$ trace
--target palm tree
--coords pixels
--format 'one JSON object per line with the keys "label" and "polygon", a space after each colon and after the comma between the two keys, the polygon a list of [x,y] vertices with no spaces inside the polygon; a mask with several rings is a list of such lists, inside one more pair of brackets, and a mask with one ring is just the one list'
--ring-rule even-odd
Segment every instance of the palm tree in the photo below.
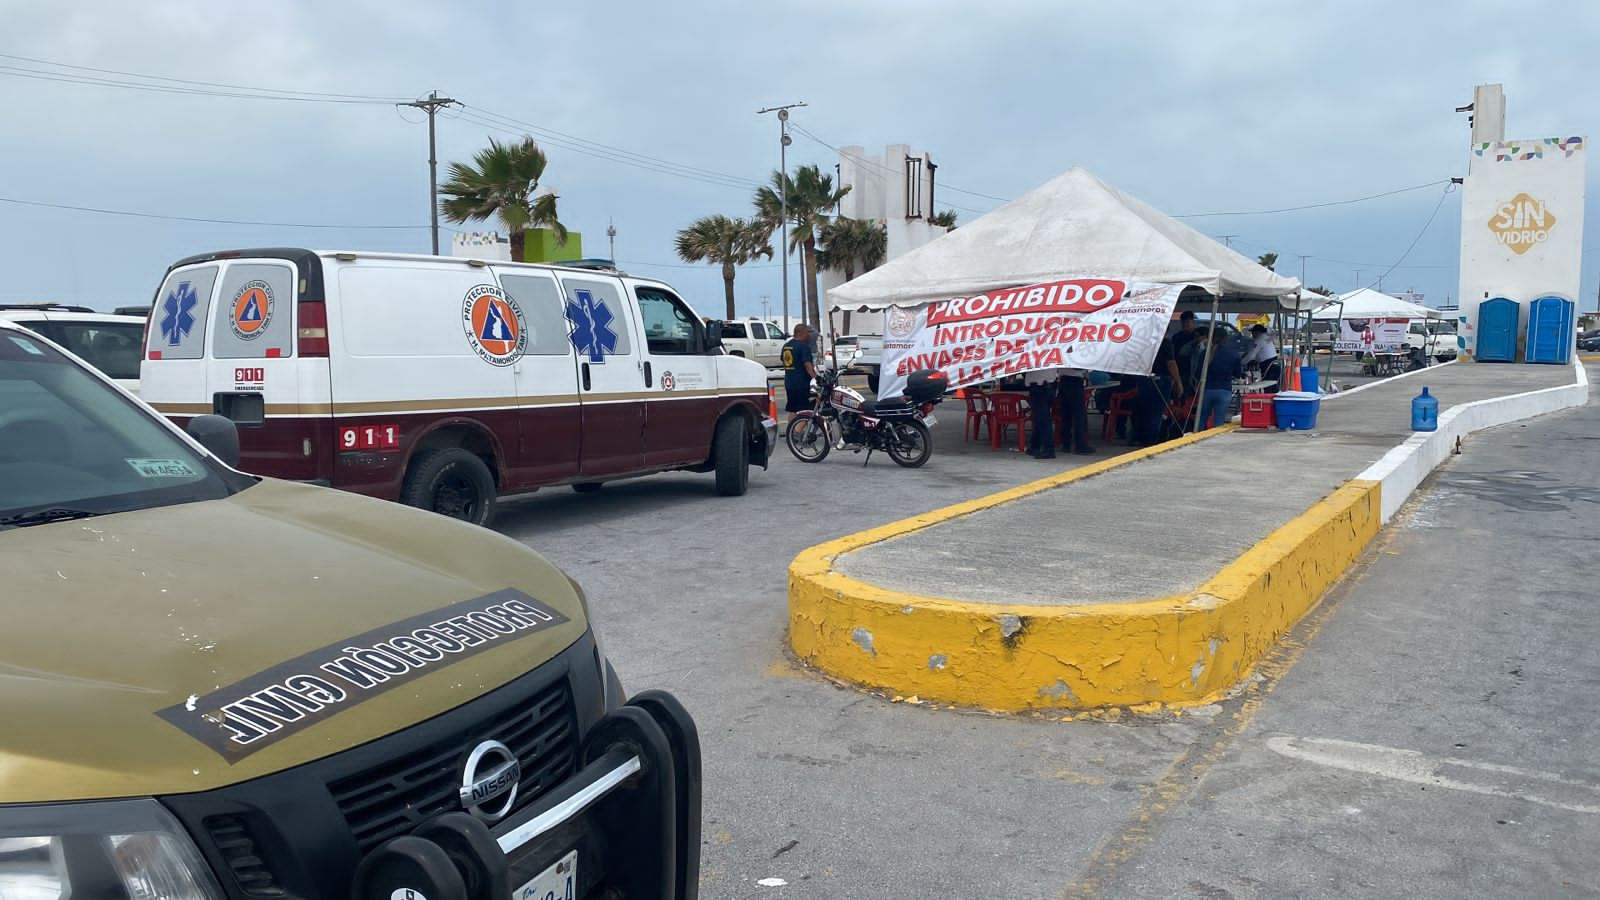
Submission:
{"label": "palm tree", "polygon": [[821,247],[817,254],[817,263],[820,270],[842,271],[846,282],[854,278],[858,268],[862,272],[869,271],[882,263],[886,254],[887,236],[885,227],[875,222],[840,216],[821,227]]}
{"label": "palm tree", "polygon": [[788,250],[801,248],[806,292],[808,323],[820,333],[821,314],[816,261],[817,232],[831,220],[829,214],[849,191],[849,185],[834,191],[832,177],[822,173],[817,165],[798,167],[793,178],[777,171],[772,172],[771,186],[757,189],[753,201],[759,220],[770,228],[782,225],[783,197],[787,195],[788,225],[792,225]]}
{"label": "palm tree", "polygon": [[1271,271],[1275,271],[1275,265],[1278,259],[1278,254],[1273,252],[1268,252],[1260,255],[1257,260],[1258,264]]}
{"label": "palm tree", "polygon": [[726,317],[732,319],[736,317],[734,287],[735,267],[749,262],[763,255],[770,259],[774,254],[768,238],[771,229],[758,222],[716,214],[699,218],[677,233],[676,250],[679,257],[687,262],[705,261],[721,265],[725,285]]}
{"label": "palm tree", "polygon": [[450,222],[463,223],[469,220],[482,221],[498,213],[509,233],[511,256],[514,261],[524,261],[525,229],[548,226],[554,233],[558,244],[565,244],[568,229],[557,219],[556,195],[548,190],[539,194],[539,184],[547,166],[547,158],[531,136],[525,136],[520,142],[502,144],[490,136],[489,147],[475,153],[473,163],[450,162],[448,180],[440,186],[440,211]]}
{"label": "palm tree", "polygon": [[944,227],[952,231],[956,226],[957,218],[957,212],[952,209],[947,209],[932,216],[929,220],[930,224]]}

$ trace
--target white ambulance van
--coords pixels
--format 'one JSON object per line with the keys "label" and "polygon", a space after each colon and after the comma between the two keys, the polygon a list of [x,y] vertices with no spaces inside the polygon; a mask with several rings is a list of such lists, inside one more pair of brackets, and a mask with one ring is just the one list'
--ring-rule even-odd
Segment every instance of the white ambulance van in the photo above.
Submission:
{"label": "white ambulance van", "polygon": [[754,361],[721,354],[718,328],[708,328],[667,284],[604,270],[396,254],[271,248],[218,252],[183,259],[171,266],[154,299],[141,369],[142,397],[181,425],[191,416],[216,413],[239,425],[243,471],[316,483],[401,502],[481,524],[491,521],[497,496],[563,483],[584,492],[610,480],[669,470],[713,472],[718,493],[743,495],[751,462],[765,467],[777,440],[764,369]]}

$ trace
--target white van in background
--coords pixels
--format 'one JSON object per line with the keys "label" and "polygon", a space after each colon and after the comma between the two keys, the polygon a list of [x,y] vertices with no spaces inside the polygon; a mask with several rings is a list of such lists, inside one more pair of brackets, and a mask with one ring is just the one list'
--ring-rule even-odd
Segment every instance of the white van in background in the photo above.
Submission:
{"label": "white van in background", "polygon": [[714,471],[719,494],[744,494],[750,462],[765,466],[777,439],[764,370],[755,362],[721,354],[716,322],[709,329],[668,285],[611,271],[386,253],[256,249],[187,257],[171,266],[154,300],[142,369],[143,398],[178,421],[209,412],[229,417],[240,427],[241,468],[253,473],[314,482],[401,502],[486,525],[498,496],[562,483],[587,492],[610,480],[669,470]]}

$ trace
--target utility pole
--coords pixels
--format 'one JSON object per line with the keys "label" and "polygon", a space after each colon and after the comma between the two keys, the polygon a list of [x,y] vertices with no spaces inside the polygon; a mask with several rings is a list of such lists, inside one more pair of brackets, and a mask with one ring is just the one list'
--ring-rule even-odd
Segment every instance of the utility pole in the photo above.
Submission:
{"label": "utility pole", "polygon": [[[787,217],[787,197],[789,181],[786,168],[786,149],[792,142],[788,129],[789,109],[807,106],[804,101],[760,109],[757,114],[776,112],[780,127],[780,177],[779,186],[782,226],[782,297],[784,312],[784,327],[786,334],[792,334],[789,312],[788,276],[789,238],[789,223]],[[805,310],[801,312],[804,320]]]}
{"label": "utility pole", "polygon": [[1225,246],[1231,249],[1231,240],[1239,236],[1235,234],[1230,234],[1226,235],[1219,235],[1215,237],[1224,242]]}
{"label": "utility pole", "polygon": [[1361,279],[1361,270],[1357,269],[1355,272],[1355,289],[1359,290],[1362,286]]}
{"label": "utility pole", "polygon": [[614,266],[616,262],[615,245],[615,237],[617,233],[614,227],[614,221],[608,217],[608,227],[606,231],[610,248],[610,257],[611,261]]}
{"label": "utility pole", "polygon": [[1300,281],[1301,279],[1302,289],[1306,287],[1305,281],[1306,273],[1306,260],[1308,259],[1308,255],[1298,255],[1302,263]]}
{"label": "utility pole", "polygon": [[395,105],[421,109],[426,112],[428,121],[431,239],[432,255],[439,255],[439,224],[438,219],[435,115],[438,109],[458,103],[454,98],[439,97],[437,91],[432,91],[428,98]]}
{"label": "utility pole", "polygon": [[770,295],[762,294],[760,298],[762,306],[762,316],[764,320],[770,319]]}

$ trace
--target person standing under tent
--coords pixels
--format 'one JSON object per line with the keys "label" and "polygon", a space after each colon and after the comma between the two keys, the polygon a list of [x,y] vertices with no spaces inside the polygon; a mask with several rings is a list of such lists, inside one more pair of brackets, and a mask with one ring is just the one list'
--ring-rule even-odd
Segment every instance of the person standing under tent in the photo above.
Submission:
{"label": "person standing under tent", "polygon": [[1057,369],[1047,368],[1027,372],[1024,379],[1028,393],[1028,400],[1033,417],[1033,426],[1028,438],[1028,454],[1037,459],[1055,459],[1055,431],[1052,419],[1052,412],[1059,374]]}
{"label": "person standing under tent", "polygon": [[1230,344],[1226,332],[1217,329],[1212,335],[1212,356],[1205,375],[1200,427],[1206,429],[1221,425],[1227,420],[1232,394],[1232,380],[1243,372],[1238,352]]}
{"label": "person standing under tent", "polygon": [[1261,379],[1274,382],[1263,390],[1267,393],[1276,393],[1279,388],[1278,382],[1281,378],[1281,363],[1276,347],[1264,325],[1256,324],[1251,329],[1253,340],[1251,349],[1241,361],[1241,366],[1248,367],[1254,365],[1260,368]]}
{"label": "person standing under tent", "polygon": [[1061,375],[1057,390],[1061,415],[1059,442],[1061,450],[1078,454],[1090,454],[1094,452],[1087,442],[1087,405],[1085,396],[1087,372],[1081,369],[1067,368],[1059,370]]}
{"label": "person standing under tent", "polygon": [[1161,337],[1152,365],[1151,377],[1141,380],[1134,400],[1132,446],[1150,446],[1161,441],[1163,418],[1169,404],[1183,396],[1184,386],[1168,337]]}

